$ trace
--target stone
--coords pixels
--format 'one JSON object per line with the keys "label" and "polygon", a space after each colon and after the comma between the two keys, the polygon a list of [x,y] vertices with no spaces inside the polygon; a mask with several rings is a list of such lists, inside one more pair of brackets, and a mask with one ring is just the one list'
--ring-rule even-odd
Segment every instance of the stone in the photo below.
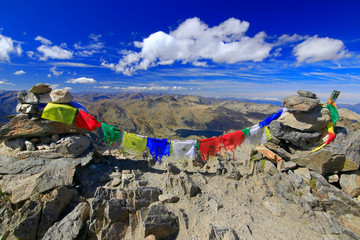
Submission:
{"label": "stone", "polygon": [[25,142],[26,140],[23,138],[17,138],[13,139],[6,139],[4,143],[6,146],[12,148],[13,150],[17,150],[22,151],[26,149]]}
{"label": "stone", "polygon": [[282,172],[286,171],[291,170],[297,167],[297,164],[296,163],[291,161],[286,161],[282,160],[277,163],[277,170],[280,172]]}
{"label": "stone", "polygon": [[278,174],[278,171],[274,164],[272,162],[268,161],[265,160],[264,169],[264,171],[270,173],[268,174],[273,175]]}
{"label": "stone", "polygon": [[78,133],[86,133],[87,131],[78,128],[74,126],[51,121],[43,119],[41,119],[34,121],[30,120],[28,116],[24,114],[20,114],[15,116],[12,120],[1,127],[0,132],[0,139],[8,139],[19,138],[36,137],[45,136],[53,134]]}
{"label": "stone", "polygon": [[37,235],[38,239],[41,239],[49,228],[57,221],[58,221],[60,216],[68,205],[73,197],[75,196],[76,192],[65,187],[61,187],[54,190],[49,194],[42,196],[43,207],[41,216],[41,220],[37,231]]}
{"label": "stone", "polygon": [[29,151],[35,151],[36,149],[35,145],[31,142],[29,141],[25,141],[26,150]]}
{"label": "stone", "polygon": [[184,228],[187,229],[189,228],[189,218],[187,214],[186,215],[185,210],[180,208],[179,210],[181,218],[180,219],[180,223],[184,223],[182,224],[186,227]]}
{"label": "stone", "polygon": [[171,174],[175,175],[180,173],[180,169],[174,164],[172,163],[168,163],[167,166],[167,171],[170,175]]}
{"label": "stone", "polygon": [[267,158],[273,162],[276,163],[282,160],[282,158],[277,154],[265,147],[266,146],[260,145],[262,146],[256,146],[256,150],[262,154]]}
{"label": "stone", "polygon": [[126,207],[126,202],[122,199],[110,199],[106,204],[104,214],[106,219],[110,222],[126,222],[129,218],[129,211]]}
{"label": "stone", "polygon": [[336,174],[331,174],[333,175],[329,175],[328,178],[328,182],[331,183],[337,183],[339,180],[339,176]]}
{"label": "stone", "polygon": [[180,198],[178,196],[170,194],[160,194],[158,198],[160,202],[173,203],[178,202]]}
{"label": "stone", "polygon": [[314,98],[316,99],[301,96],[293,95],[291,96],[285,97],[282,102],[283,106],[289,110],[290,111],[294,111],[309,112],[315,108],[316,107],[317,107],[320,102],[320,99],[318,98]]}
{"label": "stone", "polygon": [[356,197],[360,195],[360,171],[352,171],[354,172],[343,173],[340,178],[340,184],[345,193],[349,195],[351,198]]}
{"label": "stone", "polygon": [[[225,176],[228,179],[232,179],[238,181],[240,180],[242,176],[241,177],[241,173],[238,170],[232,169],[231,168],[230,172],[226,173]],[[206,182],[206,179],[205,180]]]}
{"label": "stone", "polygon": [[14,236],[18,239],[31,240],[35,240],[36,238],[36,234],[40,219],[41,213],[41,206],[40,202],[34,201],[27,201],[20,210],[16,213],[15,214],[12,220],[12,225],[14,226],[14,230],[13,232]]}
{"label": "stone", "polygon": [[52,89],[49,84],[39,83],[36,84],[28,91],[31,92],[35,94],[44,94],[50,92]]}
{"label": "stone", "polygon": [[30,92],[19,92],[17,98],[19,103],[32,104],[37,105],[39,101],[35,94]]}
{"label": "stone", "polygon": [[333,217],[328,213],[320,211],[315,211],[316,218],[320,221],[320,222],[327,230],[329,232],[332,234],[334,234],[338,235],[343,233],[343,228],[340,222],[340,221]]}
{"label": "stone", "polygon": [[291,182],[292,182],[296,189],[300,189],[304,181],[303,178],[298,175],[294,174],[294,172],[290,170],[289,172],[288,170],[288,175]]}
{"label": "stone", "polygon": [[[39,96],[39,101],[42,103],[48,103],[52,101],[52,100],[50,96],[50,92],[43,94]],[[37,110],[42,112],[45,107],[39,108],[39,106]]]}
{"label": "stone", "polygon": [[321,136],[321,133],[317,132],[306,132],[298,131],[292,128],[286,126],[276,120],[277,121],[272,121],[270,125],[269,124],[269,129],[272,135],[278,139],[287,141],[297,148],[305,150],[309,150],[314,148],[314,146],[318,146],[317,145]]}
{"label": "stone", "polygon": [[56,152],[60,153],[65,156],[70,157],[77,157],[84,153],[90,146],[91,144],[90,138],[84,135],[72,135],[74,136],[69,136],[61,139],[57,142],[56,151]]}
{"label": "stone", "polygon": [[64,89],[59,89],[51,91],[50,96],[52,100],[53,103],[67,103],[71,102],[74,98],[73,97],[68,90]]}
{"label": "stone", "polygon": [[299,176],[307,183],[309,183],[311,179],[310,170],[307,168],[299,168],[295,170],[294,169],[294,173]]}
{"label": "stone", "polygon": [[193,197],[197,195],[197,194],[201,192],[201,190],[199,186],[194,181],[189,178],[186,178],[184,186],[185,184],[186,193],[187,193],[189,197]]}
{"label": "stone", "polygon": [[315,93],[309,91],[303,90],[298,90],[297,92],[299,96],[309,98],[315,99],[317,98]]}
{"label": "stone", "polygon": [[351,214],[347,214],[345,215],[341,215],[339,219],[341,224],[345,227],[349,229],[359,235],[360,235],[360,217],[355,216]]}
{"label": "stone", "polygon": [[40,139],[41,143],[46,144],[50,144],[52,140],[52,138],[48,136],[44,136],[40,137]]}
{"label": "stone", "polygon": [[50,150],[50,146],[46,144],[40,143],[41,144],[37,144],[36,147],[37,150]]}
{"label": "stone", "polygon": [[232,228],[220,228],[210,224],[209,227],[209,235],[208,239],[211,240],[239,240],[239,238],[234,229]]}
{"label": "stone", "polygon": [[102,229],[101,235],[101,239],[104,240],[119,240],[124,239],[127,231],[128,225],[122,222],[114,222],[108,227]]}
{"label": "stone", "polygon": [[168,239],[171,235],[175,234],[179,231],[178,220],[174,213],[169,212],[165,206],[161,204],[156,204],[151,206],[148,213],[146,217],[143,221],[144,233],[144,238],[150,235],[154,235],[156,239]]}
{"label": "stone", "polygon": [[158,200],[159,195],[161,194],[161,190],[159,188],[155,187],[139,187],[135,189],[134,205],[136,210],[138,210],[144,207],[148,207],[152,202],[157,202]]}
{"label": "stone", "polygon": [[223,208],[223,205],[217,202],[215,199],[211,198],[208,202],[209,205],[211,209],[213,209],[216,213],[219,209]]}
{"label": "stone", "polygon": [[264,207],[270,211],[273,215],[278,216],[280,217],[284,215],[285,213],[282,209],[280,204],[272,202],[266,201],[264,203]]}
{"label": "stone", "polygon": [[301,131],[308,132],[319,131],[326,127],[328,122],[332,121],[331,120],[329,109],[320,106],[315,108],[312,112],[286,112],[283,114],[281,116],[277,121],[286,126]]}
{"label": "stone", "polygon": [[63,239],[83,239],[86,235],[86,231],[84,231],[83,227],[86,227],[86,220],[88,219],[90,210],[89,204],[86,202],[80,202],[74,209],[74,210],[67,215],[60,221],[56,223],[51,227],[47,231],[42,239],[44,240]]}

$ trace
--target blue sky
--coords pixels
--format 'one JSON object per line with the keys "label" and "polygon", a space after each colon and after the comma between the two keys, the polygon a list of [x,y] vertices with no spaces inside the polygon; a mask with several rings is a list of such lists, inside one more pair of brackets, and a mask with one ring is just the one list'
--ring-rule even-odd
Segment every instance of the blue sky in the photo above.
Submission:
{"label": "blue sky", "polygon": [[2,1],[0,11],[0,89],[11,90],[26,90],[36,83],[49,83],[55,88],[66,88],[73,92],[151,92],[160,91],[170,93],[222,97],[281,100],[285,96],[293,94],[299,89],[313,91],[325,102],[334,88],[342,92],[337,102],[360,103],[360,4],[357,0],[331,1],[296,1],[241,1],[186,0],[178,1],[117,1],[113,0],[93,1],[23,1]]}

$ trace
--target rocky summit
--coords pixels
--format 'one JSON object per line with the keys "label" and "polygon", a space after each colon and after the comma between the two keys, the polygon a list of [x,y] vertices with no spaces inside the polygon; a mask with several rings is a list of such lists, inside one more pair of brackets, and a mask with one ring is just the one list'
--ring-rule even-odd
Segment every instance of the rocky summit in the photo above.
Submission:
{"label": "rocky summit", "polygon": [[[68,125],[39,118],[43,109],[38,103],[68,103],[74,99],[68,91],[52,91],[47,84],[38,84],[28,91],[19,93],[17,110],[19,114],[14,117],[0,129],[0,195],[0,239],[140,239],[190,239],[194,240],[257,239],[360,239],[360,173],[359,169],[360,133],[354,122],[342,116],[334,130],[336,135],[335,140],[317,151],[311,151],[328,140],[327,124],[332,120],[329,111],[321,105],[315,93],[304,91],[284,99],[283,104],[288,110],[269,125],[268,141],[262,142],[260,137],[249,137],[233,152],[224,152],[203,162],[198,151],[194,160],[183,161],[166,158],[159,162],[146,152],[139,156],[114,147],[105,150],[99,147],[94,133]],[[231,105],[234,111],[242,112],[232,102],[221,103],[219,108]],[[196,97],[187,97],[189,107],[200,100]],[[145,104],[162,104],[149,101]],[[131,127],[130,122],[120,123]],[[163,101],[179,101],[173,99]]]}

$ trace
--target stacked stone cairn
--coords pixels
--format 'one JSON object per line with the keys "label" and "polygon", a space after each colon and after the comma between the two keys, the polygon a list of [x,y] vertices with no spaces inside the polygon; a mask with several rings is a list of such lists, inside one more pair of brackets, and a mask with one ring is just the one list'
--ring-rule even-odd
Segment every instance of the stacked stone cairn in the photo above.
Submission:
{"label": "stacked stone cairn", "polygon": [[334,141],[317,151],[311,151],[316,147],[320,146],[327,141],[328,135],[327,125],[331,120],[329,110],[321,105],[319,100],[314,93],[306,91],[299,90],[297,95],[289,96],[283,99],[283,106],[289,110],[280,117],[269,125],[269,130],[271,134],[271,141],[256,147],[257,151],[253,153],[253,157],[259,154],[267,160],[262,165],[266,171],[275,172],[287,172],[291,174],[298,173],[308,184],[315,183],[315,179],[312,179],[311,172],[314,172],[323,176],[330,183],[336,186],[340,186],[351,198],[359,197],[360,193],[360,173],[359,169],[360,159],[360,131],[354,131],[343,126],[335,126],[335,131],[336,137]]}
{"label": "stacked stone cairn", "polygon": [[15,110],[19,113],[11,121],[3,126],[0,130],[0,136],[1,140],[5,140],[5,145],[15,150],[21,151],[17,154],[23,154],[22,151],[50,150],[51,154],[73,157],[78,157],[88,149],[91,145],[90,140],[86,135],[87,131],[73,126],[47,120],[41,118],[43,110],[47,103],[69,104],[69,102],[73,100],[73,96],[65,89],[52,90],[48,84],[39,83],[35,85],[27,92],[19,92],[17,97],[18,103]]}

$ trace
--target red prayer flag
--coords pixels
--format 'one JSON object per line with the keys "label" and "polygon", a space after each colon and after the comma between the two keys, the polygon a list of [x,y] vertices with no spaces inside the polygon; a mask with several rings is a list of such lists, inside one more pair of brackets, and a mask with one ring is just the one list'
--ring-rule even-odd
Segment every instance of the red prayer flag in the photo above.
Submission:
{"label": "red prayer flag", "polygon": [[214,155],[221,150],[221,137],[213,137],[211,138],[198,140],[199,144],[200,151],[202,155],[203,161],[207,160],[209,156]]}
{"label": "red prayer flag", "polygon": [[101,123],[98,121],[91,115],[85,112],[85,111],[80,110],[79,109],[78,114],[75,120],[75,126],[80,128],[88,130],[93,131],[97,128],[101,127]]}
{"label": "red prayer flag", "polygon": [[225,150],[229,151],[233,151],[233,156],[235,161],[235,159],[234,152],[236,147],[239,146],[243,142],[245,137],[244,133],[240,130],[241,131],[238,131],[226,134],[222,136],[222,140]]}

